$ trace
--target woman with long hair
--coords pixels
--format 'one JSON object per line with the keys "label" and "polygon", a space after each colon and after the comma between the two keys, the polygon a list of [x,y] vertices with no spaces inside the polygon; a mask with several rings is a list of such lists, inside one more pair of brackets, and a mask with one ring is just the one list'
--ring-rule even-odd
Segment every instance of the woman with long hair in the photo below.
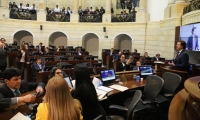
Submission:
{"label": "woman with long hair", "polygon": [[76,81],[75,84],[74,98],[78,99],[81,103],[83,110],[82,115],[83,113],[83,119],[86,120],[92,120],[96,117],[100,115],[101,115],[104,117],[101,119],[105,120],[106,118],[106,114],[104,110],[100,104],[97,98],[97,94],[94,86],[90,78],[90,73],[86,65],[82,64],[77,64],[74,68],[73,73]]}
{"label": "woman with long hair", "polygon": [[17,66],[21,71],[21,78],[23,81],[24,77],[24,71],[27,63],[28,65],[29,63],[29,52],[26,48],[25,45],[20,45],[20,48],[18,52],[16,62],[17,62]]}
{"label": "woman with long hair", "polygon": [[120,61],[118,61],[117,66],[117,71],[124,71],[129,70],[131,61],[129,58],[126,63],[125,60],[125,54],[124,56],[123,54],[119,56]]}
{"label": "woman with long hair", "polygon": [[81,114],[81,112],[82,108],[80,103],[77,99],[73,99],[69,90],[69,88],[67,82],[61,77],[52,77],[48,82],[46,88],[46,93],[44,97],[44,102],[39,105],[37,109],[36,120],[82,120],[83,118]]}

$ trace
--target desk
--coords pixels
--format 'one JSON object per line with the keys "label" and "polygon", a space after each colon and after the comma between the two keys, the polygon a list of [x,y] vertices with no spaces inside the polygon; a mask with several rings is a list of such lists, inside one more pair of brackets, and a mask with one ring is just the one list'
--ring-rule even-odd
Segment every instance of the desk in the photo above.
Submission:
{"label": "desk", "polygon": [[[27,104],[22,103],[20,104],[11,106],[11,107],[6,109],[2,111],[0,111],[0,118],[3,120],[8,120],[12,118],[13,116],[19,112],[23,113],[21,114],[25,114],[29,112],[30,112],[30,110]],[[41,103],[42,101],[42,97],[44,96],[39,96],[41,97],[37,97],[35,102],[33,103]],[[35,91],[31,91],[26,93],[20,95],[20,96],[24,96],[28,94],[32,94],[36,92]]]}

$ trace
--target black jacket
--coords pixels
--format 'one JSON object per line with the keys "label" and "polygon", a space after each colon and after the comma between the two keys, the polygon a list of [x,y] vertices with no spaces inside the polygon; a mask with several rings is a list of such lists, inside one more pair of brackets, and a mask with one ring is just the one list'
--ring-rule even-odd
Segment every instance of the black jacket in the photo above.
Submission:
{"label": "black jacket", "polygon": [[189,57],[187,53],[186,54],[185,50],[182,50],[180,54],[176,57],[177,58],[173,60],[175,61],[173,61],[175,65],[175,67],[173,67],[177,70],[186,71],[188,71],[189,67]]}
{"label": "black jacket", "polygon": [[0,66],[7,66],[7,61],[6,60],[7,54],[6,50],[5,50],[1,48],[0,49]]}
{"label": "black jacket", "polygon": [[131,65],[128,65],[125,63],[124,62],[125,66],[122,65],[121,61],[118,61],[117,66],[117,71],[120,71],[129,70],[130,66]]}

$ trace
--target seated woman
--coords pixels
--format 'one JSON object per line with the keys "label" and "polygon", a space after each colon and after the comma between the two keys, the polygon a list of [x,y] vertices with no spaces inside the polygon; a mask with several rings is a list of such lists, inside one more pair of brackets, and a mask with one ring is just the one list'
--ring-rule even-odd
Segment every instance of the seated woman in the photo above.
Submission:
{"label": "seated woman", "polygon": [[122,54],[120,57],[119,55],[120,61],[118,61],[117,66],[117,70],[120,71],[124,71],[129,70],[131,61],[129,58],[125,64],[125,55]]}
{"label": "seated woman", "polygon": [[94,86],[90,78],[90,73],[86,65],[82,64],[77,64],[74,69],[73,72],[73,73],[75,77],[76,82],[75,83],[76,88],[74,92],[74,98],[78,99],[81,103],[83,110],[82,115],[83,113],[83,119],[86,120],[92,120],[96,117],[100,115],[103,115],[102,120],[106,120],[106,114],[104,110],[100,104],[97,98],[97,94]]}
{"label": "seated woman", "polygon": [[68,84],[66,82],[62,77],[52,77],[47,84],[46,89],[46,93],[44,97],[44,102],[39,105],[37,109],[36,120],[83,120],[83,118],[81,114],[81,105],[79,101],[75,99],[73,99],[69,90]]}

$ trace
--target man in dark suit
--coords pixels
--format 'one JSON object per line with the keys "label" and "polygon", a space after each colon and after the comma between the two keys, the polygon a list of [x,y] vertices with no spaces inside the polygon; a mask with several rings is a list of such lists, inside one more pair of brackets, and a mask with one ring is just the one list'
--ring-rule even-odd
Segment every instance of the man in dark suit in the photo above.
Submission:
{"label": "man in dark suit", "polygon": [[37,45],[38,49],[38,53],[42,54],[43,55],[45,51],[45,46],[41,46],[44,44],[43,43],[39,43],[38,47]]}
{"label": "man in dark suit", "polygon": [[7,55],[7,51],[3,49],[3,45],[4,44],[0,43],[0,69],[2,72],[6,69],[7,63],[6,59]]}
{"label": "man in dark suit", "polygon": [[42,70],[44,67],[44,63],[42,63],[41,58],[37,57],[39,58],[36,58],[36,62],[33,63],[32,68],[33,74],[32,72],[33,75],[34,80],[35,78],[36,72],[38,72],[42,71]]}
{"label": "man in dark suit", "polygon": [[8,44],[7,44],[5,39],[4,38],[0,38],[2,39],[0,40],[3,45],[3,48],[6,50],[10,49],[8,48]]}
{"label": "man in dark suit", "polygon": [[139,72],[139,66],[141,66],[141,62],[139,60],[138,62],[137,60],[136,65],[133,69],[134,70],[138,70]]}
{"label": "man in dark suit", "polygon": [[21,71],[17,68],[16,68],[12,67],[14,68],[9,68],[4,71],[4,75],[5,85],[4,83],[1,87],[0,85],[0,104],[1,102],[5,103],[5,105],[0,107],[2,109],[9,107],[12,105],[15,105],[19,103],[27,103],[34,102],[36,98],[36,96],[32,94],[28,94],[22,97],[19,97],[19,95],[30,91],[33,90],[37,90],[35,91],[39,93],[39,95],[41,95],[43,94],[45,85],[43,83],[37,82],[28,82],[24,80],[21,80]]}
{"label": "man in dark suit", "polygon": [[193,34],[188,38],[187,45],[188,50],[199,50],[198,40],[198,36],[196,34],[196,27],[193,27],[191,33]]}
{"label": "man in dark suit", "polygon": [[156,53],[156,56],[151,59],[154,61],[159,61],[160,57],[160,56],[159,52],[157,55]]}
{"label": "man in dark suit", "polygon": [[112,47],[109,52],[108,51],[107,55],[114,55],[115,53],[114,54],[114,49]]}
{"label": "man in dark suit", "polygon": [[186,47],[186,42],[184,41],[179,41],[178,43],[177,41],[176,48],[178,51],[178,53],[176,57],[173,61],[168,63],[170,66],[174,66],[174,69],[178,70],[187,71],[188,71],[189,56],[188,55],[185,51]]}

